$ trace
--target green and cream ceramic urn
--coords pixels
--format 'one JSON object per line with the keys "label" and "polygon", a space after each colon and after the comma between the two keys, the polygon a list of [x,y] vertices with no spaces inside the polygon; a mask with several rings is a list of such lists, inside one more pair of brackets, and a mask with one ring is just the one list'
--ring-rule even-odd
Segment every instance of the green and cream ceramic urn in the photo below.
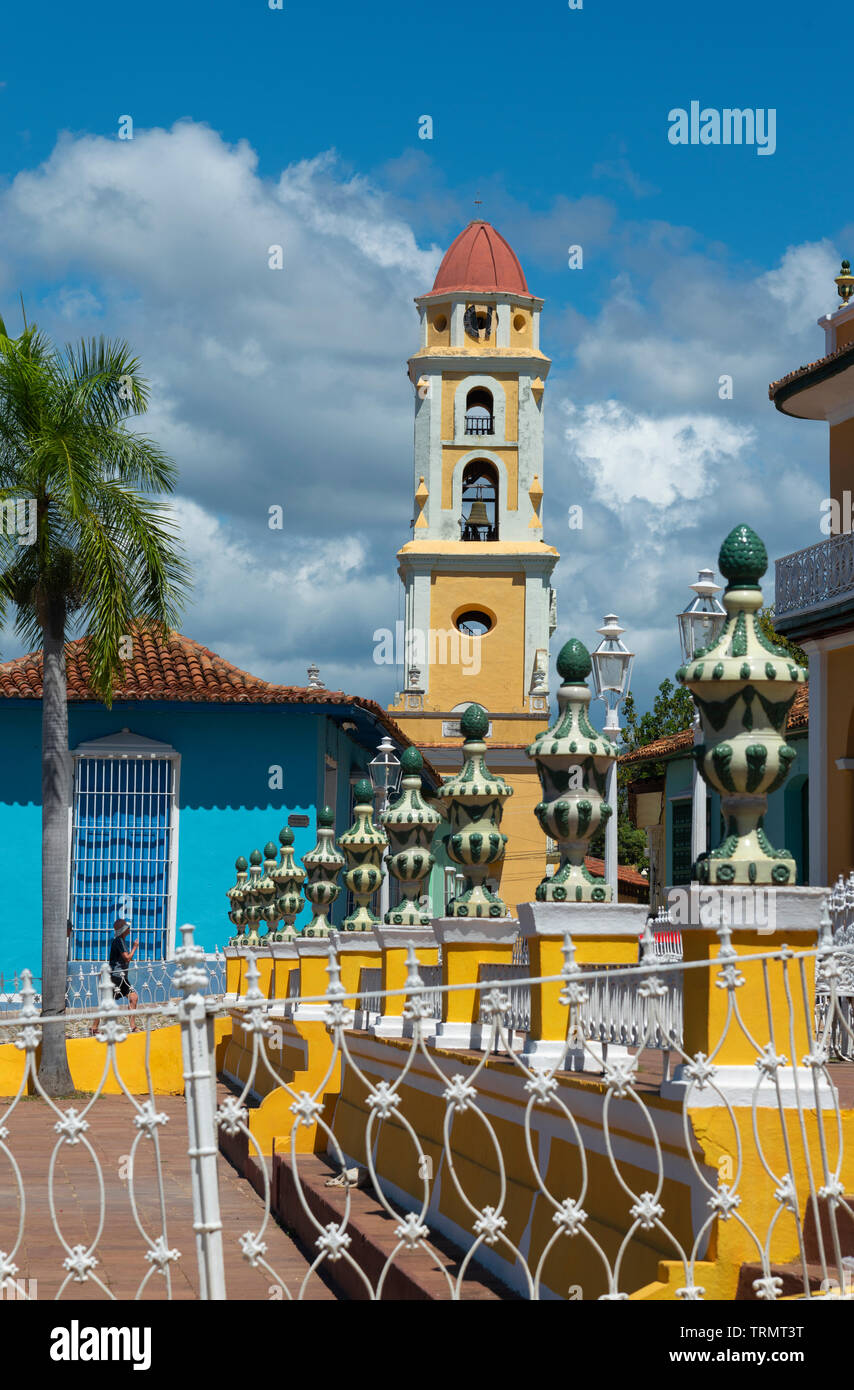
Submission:
{"label": "green and cream ceramic urn", "polygon": [[325,806],[317,815],[317,845],[308,853],[303,855],[303,863],[307,873],[307,879],[303,891],[306,899],[312,907],[314,914],[302,934],[308,938],[327,936],[331,929],[327,914],[329,909],[338,897],[341,889],[337,881],[340,872],[346,861],[334,844],[334,813]]}
{"label": "green and cream ceramic urn", "polygon": [[263,857],[260,850],[252,850],[249,859],[249,879],[243,893],[242,902],[244,917],[244,932],[238,944],[257,947],[260,941],[259,932],[263,902],[259,887],[262,876],[262,865]]}
{"label": "green and cream ceramic urn", "polygon": [[296,863],[294,851],[294,833],[289,827],[284,827],[279,834],[280,849],[278,865],[271,871],[276,889],[276,901],[278,918],[283,924],[270,938],[275,941],[284,941],[292,939],[298,935],[294,926],[295,919],[302,907],[303,901],[301,889],[306,877],[305,870]]}
{"label": "green and cream ceramic urn", "polygon": [[339,838],[338,843],[346,858],[347,868],[343,881],[353,895],[356,905],[353,912],[343,919],[342,930],[357,932],[371,931],[380,919],[370,910],[370,901],[383,882],[382,858],[388,843],[386,834],[375,825],[373,818],[373,789],[370,780],[362,779],[354,787],[354,821],[350,828]]}
{"label": "green and cream ceramic urn", "polygon": [[436,796],[446,807],[450,829],[444,840],[449,858],[463,869],[466,881],[463,892],[451,901],[446,915],[456,917],[505,917],[509,912],[503,900],[486,886],[486,880],[504,854],[507,838],[500,830],[504,802],[512,795],[512,788],[501,776],[490,773],[485,762],[486,744],[484,740],[489,726],[488,714],[480,705],[471,703],[462,715],[461,730],[463,737],[463,766],[458,774],[444,781]]}
{"label": "green and cream ceramic urn", "polygon": [[248,862],[244,856],[239,856],[235,862],[237,876],[235,884],[225,892],[230,904],[228,915],[230,922],[238,929],[236,933],[229,941],[229,945],[233,946],[242,944],[243,938],[243,931],[245,924],[245,910],[243,906],[243,901],[248,881]]}
{"label": "green and cream ceramic urn", "polygon": [[435,830],[441,822],[441,817],[426,801],[421,788],[422,755],[411,745],[401,756],[401,789],[396,801],[381,815],[381,823],[388,837],[389,851],[388,862],[389,872],[400,884],[402,899],[385,914],[385,923],[392,925],[426,927],[431,924],[431,914],[422,908],[419,900],[435,860],[430,851]]}
{"label": "green and cream ceramic urn", "polygon": [[535,891],[538,902],[611,902],[612,890],[605,880],[592,874],[584,862],[592,838],[612,814],[612,808],[604,799],[608,769],[617,756],[615,746],[591,725],[588,715],[591,694],[586,682],[592,666],[588,650],[578,639],[572,638],[561,648],[556,667],[563,682],[557,692],[558,716],[555,725],[539,734],[526,751],[536,764],[543,797],[534,810],[542,830],[557,842],[561,861],[553,876],[544,878]]}
{"label": "green and cream ceramic urn", "polygon": [[724,842],[694,864],[694,875],[701,883],[722,884],[794,885],[796,864],[787,849],[775,849],[763,830],[768,795],[782,786],[796,753],[784,740],[789,709],[809,674],[785,649],[770,642],[756,619],[764,599],[759,582],[769,563],[764,543],[748,525],[739,525],[726,537],[717,563],[728,584],[722,600],[728,616],[719,638],[711,647],[699,650],[677,673],[677,679],[691,691],[700,713],[704,741],[693,750],[699,770],[707,783],[719,792],[726,831]]}
{"label": "green and cream ceramic urn", "polygon": [[260,899],[260,920],[267,923],[267,930],[259,939],[261,945],[266,945],[273,938],[275,926],[279,919],[280,914],[278,908],[275,882],[273,877],[276,867],[276,845],[269,841],[264,848],[263,870],[256,887],[256,891]]}

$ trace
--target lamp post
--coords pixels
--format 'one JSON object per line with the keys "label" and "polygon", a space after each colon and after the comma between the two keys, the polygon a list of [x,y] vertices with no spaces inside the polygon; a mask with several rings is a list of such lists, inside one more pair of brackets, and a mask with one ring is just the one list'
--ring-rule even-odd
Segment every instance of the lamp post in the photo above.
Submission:
{"label": "lamp post", "polygon": [[[385,734],[378,748],[376,757],[369,762],[369,772],[376,804],[376,819],[378,824],[383,813],[389,808],[390,800],[399,787],[401,771],[401,764],[396,755],[394,745],[389,736]],[[382,921],[389,909],[389,877],[386,871],[380,889],[379,914]]]}
{"label": "lamp post", "polygon": [[[607,614],[598,630],[603,639],[590,655],[592,666],[595,696],[605,703],[608,712],[602,734],[616,744],[621,734],[618,717],[618,708],[629,692],[633,656],[620,639],[625,629],[621,627],[615,614]],[[618,817],[617,764],[616,757],[607,770],[605,795],[613,813],[607,821],[605,833],[605,880],[611,886],[613,903],[618,901]]]}
{"label": "lamp post", "polygon": [[[726,612],[716,596],[723,587],[715,583],[712,569],[701,569],[697,581],[691,586],[696,596],[684,611],[677,615],[683,662],[686,666],[702,651],[713,645],[717,641],[726,620]],[[691,861],[692,867],[707,850],[706,785],[694,760],[692,779]],[[698,706],[694,705],[694,746],[703,742],[703,737]]]}

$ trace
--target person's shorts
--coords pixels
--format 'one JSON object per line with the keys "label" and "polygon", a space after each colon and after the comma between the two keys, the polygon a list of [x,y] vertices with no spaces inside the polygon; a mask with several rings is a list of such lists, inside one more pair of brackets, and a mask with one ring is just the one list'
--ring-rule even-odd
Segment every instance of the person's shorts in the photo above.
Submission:
{"label": "person's shorts", "polygon": [[116,999],[128,997],[131,991],[131,987],[127,975],[125,975],[118,981],[113,980],[114,996]]}

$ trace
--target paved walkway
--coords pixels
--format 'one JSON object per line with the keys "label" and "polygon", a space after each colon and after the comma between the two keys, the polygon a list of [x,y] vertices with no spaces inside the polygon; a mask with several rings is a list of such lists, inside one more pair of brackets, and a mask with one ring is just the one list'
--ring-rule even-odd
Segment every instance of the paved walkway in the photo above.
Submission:
{"label": "paved walkway", "polygon": [[[137,1134],[131,1105],[124,1097],[102,1097],[92,1109],[87,1136],[102,1166],[105,1222],[94,1252],[98,1262],[94,1272],[118,1299],[133,1298],[150,1265],[145,1258],[147,1246],[133,1220],[126,1177],[128,1153]],[[6,1143],[22,1171],[27,1201],[23,1244],[14,1258],[18,1268],[16,1280],[38,1280],[36,1295],[40,1302],[54,1298],[66,1273],[61,1264],[67,1253],[56,1235],[49,1208],[47,1174],[57,1139],[54,1115],[40,1098],[22,1100],[9,1122]],[[297,1296],[310,1263],[293,1240],[272,1218],[265,1229],[266,1258],[279,1278],[262,1269],[251,1269],[238,1244],[245,1231],[257,1232],[263,1218],[263,1204],[247,1182],[220,1156],[219,1177],[228,1300],[274,1300]],[[199,1286],[192,1220],[192,1198],[185,1105],[182,1097],[157,1097],[157,1109],[170,1116],[159,1132],[168,1247],[181,1251],[181,1259],[170,1265],[173,1299],[197,1299]],[[60,1146],[54,1181],[57,1221],[69,1246],[90,1245],[97,1232],[101,1208],[97,1170],[83,1143]],[[140,1222],[153,1239],[160,1235],[161,1226],[153,1144],[144,1138],[136,1150],[134,1187]],[[19,1210],[9,1160],[0,1148],[0,1250],[9,1250],[14,1242]],[[68,1299],[103,1299],[107,1296],[96,1284],[71,1282],[62,1296]],[[308,1300],[335,1300],[335,1295],[316,1274],[305,1289]],[[141,1298],[162,1300],[167,1296],[165,1279],[155,1272]],[[62,1101],[61,1108],[83,1108],[85,1099]]]}

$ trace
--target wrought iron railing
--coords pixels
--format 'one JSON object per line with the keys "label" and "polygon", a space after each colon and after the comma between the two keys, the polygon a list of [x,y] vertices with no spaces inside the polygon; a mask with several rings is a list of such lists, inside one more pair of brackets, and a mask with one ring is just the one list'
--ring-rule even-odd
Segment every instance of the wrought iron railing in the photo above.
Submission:
{"label": "wrought iron railing", "polygon": [[847,596],[854,597],[854,533],[833,537],[778,559],[775,568],[775,617],[779,618],[791,613],[820,607]]}
{"label": "wrought iron railing", "polygon": [[[144,1079],[128,1085],[131,1042],[105,966],[91,1015],[105,1064],[93,1092],[69,1104],[47,1095],[37,1073],[43,1027],[30,975],[22,971],[20,1016],[9,1023],[16,1044],[0,1057],[6,1077],[17,1058],[17,1084],[0,1111],[0,1286],[40,1281],[38,1297],[61,1297],[83,1286],[106,1298],[176,1294],[179,1278],[205,1300],[247,1296],[251,1279],[280,1298],[358,1297],[377,1300],[429,1269],[435,1297],[546,1298],[704,1297],[704,1279],[722,1277],[721,1241],[737,1237],[743,1287],[764,1300],[799,1291],[804,1298],[849,1288],[854,1169],[827,1052],[832,1021],[854,1042],[850,1019],[839,1008],[837,981],[854,960],[854,948],[823,933],[816,949],[777,948],[735,956],[727,926],[720,926],[718,958],[686,965],[650,958],[614,973],[577,966],[567,940],[562,973],[539,982],[517,974],[510,988],[559,983],[568,1021],[565,1044],[551,1064],[534,1066],[508,1035],[509,990],[484,977],[476,986],[501,1053],[444,1053],[428,1045],[436,998],[471,985],[445,985],[410,955],[405,1009],[412,1036],[389,1044],[352,1029],[353,1014],[334,939],[329,942],[327,991],[299,1002],[324,1008],[323,1063],[296,1071],[292,1056],[280,1063],[283,1025],[276,1000],[262,995],[255,956],[247,955],[244,989],[231,1007],[210,995],[205,956],[185,926],[174,981],[181,999],[138,1011],[144,1025],[165,1009],[181,1030],[184,1100],[156,1094],[149,1035],[145,1040]],[[589,1080],[566,1067],[589,1018],[602,1011],[594,992],[615,975],[641,1005],[632,1035],[639,1052],[604,1061],[595,1042],[580,1042]],[[701,971],[702,992],[724,999],[707,1054],[685,1052],[672,1005],[686,970]],[[669,1038],[682,1070],[677,1089],[660,1103],[639,1076],[641,1053],[659,1038]],[[217,1153],[217,1138],[229,1153],[241,1152],[261,1200],[238,1227],[223,1194],[235,1171]],[[242,1080],[216,1104],[213,1085],[219,1041],[215,1019],[229,1022]],[[744,1037],[757,1056],[748,1086],[715,1058]],[[827,983],[826,1017],[817,1036],[806,1004],[810,974],[815,967]],[[276,1102],[275,1154],[270,1158],[257,1123],[269,1098]],[[395,1240],[372,1248],[366,1232],[379,1202]],[[182,1161],[193,1182],[174,1183],[169,1172],[183,1151],[175,1132],[186,1124]],[[788,1033],[774,1035],[773,999],[788,1001]],[[784,1236],[800,1252],[793,1264],[777,1266],[774,1249]],[[371,977],[359,986],[382,1005],[386,998]],[[124,1234],[120,1247],[105,1236],[119,1221]],[[82,1239],[73,1218],[84,1209],[88,1218]],[[34,1239],[29,1223],[51,1214]],[[293,1225],[303,1243],[298,1249],[284,1228]],[[177,1210],[181,1191],[193,1210]],[[106,1095],[115,1077],[122,1094]]]}
{"label": "wrought iron railing", "polygon": [[836,981],[835,1000],[832,1000],[828,982],[818,977],[816,983],[816,1031],[827,1027],[830,1056],[854,1062],[854,934],[854,870],[847,881],[840,875],[828,898],[828,902],[833,940],[840,949],[840,973]]}
{"label": "wrought iron railing", "polygon": [[494,432],[494,417],[490,415],[481,417],[477,416],[466,416],[465,423],[465,433],[468,435],[492,435]]}
{"label": "wrought iron railing", "polygon": [[[181,996],[174,979],[178,967],[175,960],[161,960],[133,961],[128,969],[128,983],[137,995],[140,1006],[144,1008],[176,1000]],[[66,1009],[74,1012],[98,1007],[99,988],[104,962],[69,962],[66,989]],[[0,972],[0,1017],[17,1012],[21,1007],[21,974],[14,972],[8,981]],[[225,958],[218,948],[205,958],[209,976],[208,989],[212,995],[221,996],[225,993]],[[34,989],[42,983],[41,978],[29,975]],[[36,989],[36,1000],[40,1003],[40,992]]]}

